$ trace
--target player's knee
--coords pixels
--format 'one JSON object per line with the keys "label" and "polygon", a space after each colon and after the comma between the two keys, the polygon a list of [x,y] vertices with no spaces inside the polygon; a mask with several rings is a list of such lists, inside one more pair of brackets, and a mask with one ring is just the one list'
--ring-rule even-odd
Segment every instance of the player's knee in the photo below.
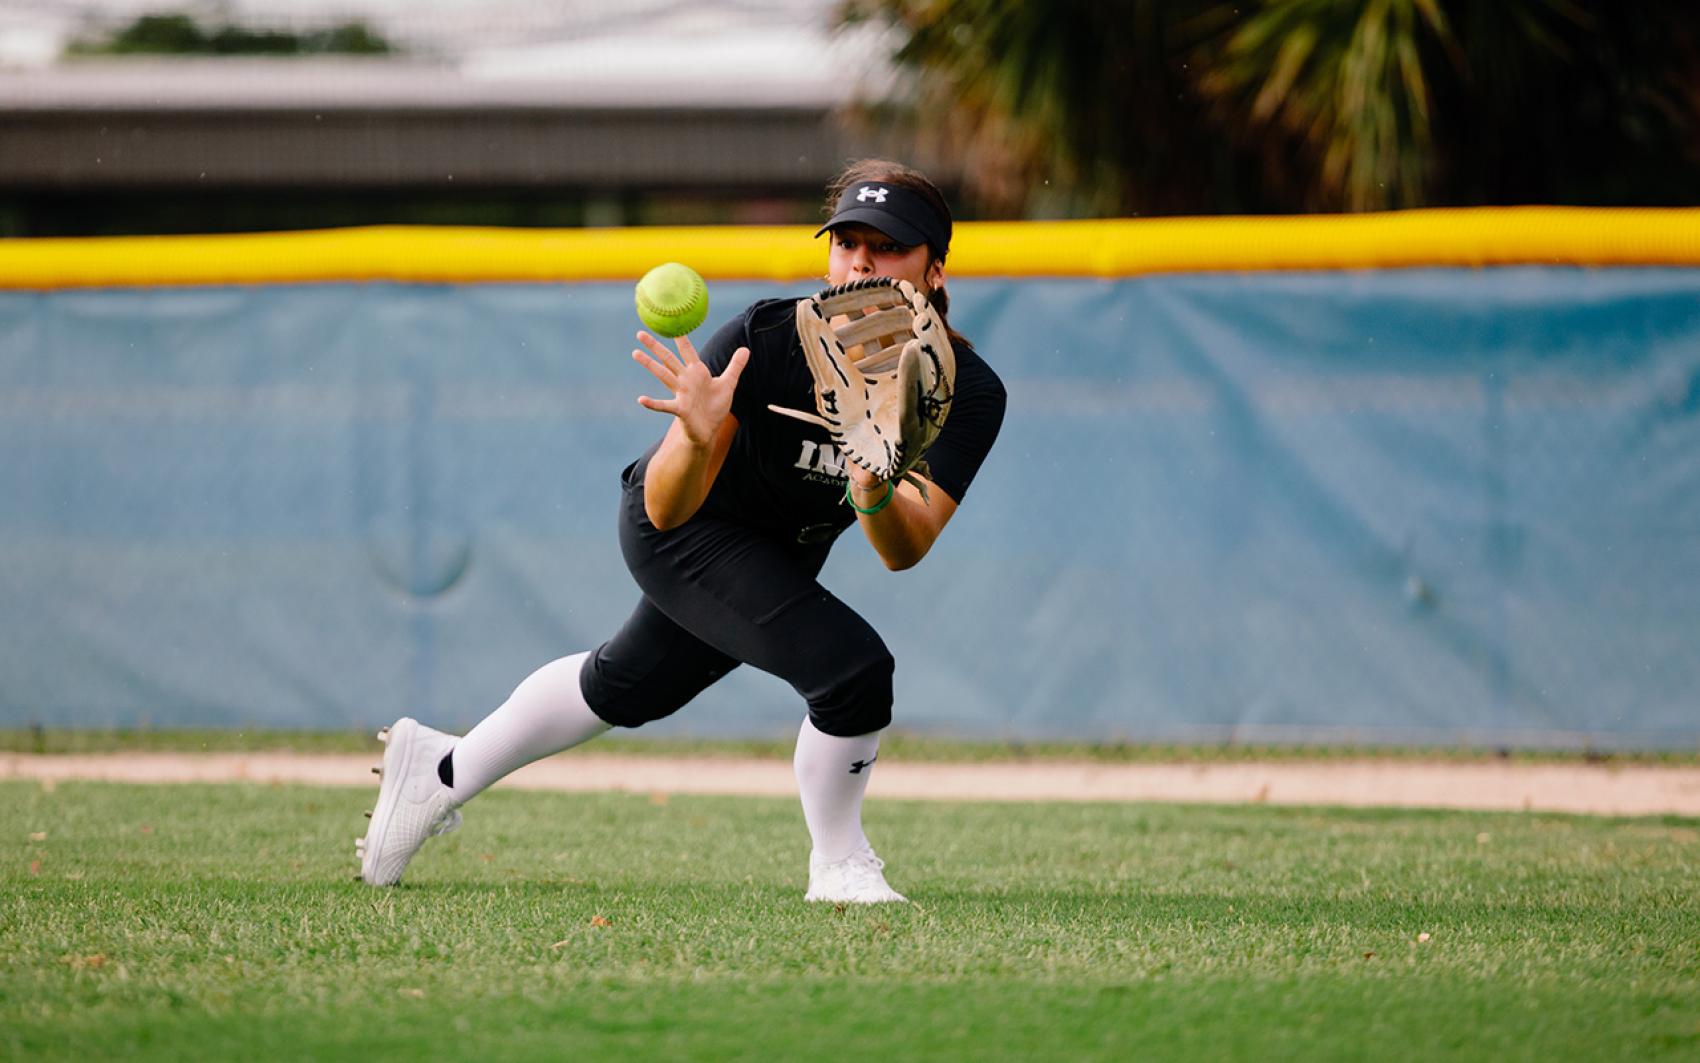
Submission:
{"label": "player's knee", "polygon": [[653,702],[642,702],[635,699],[623,699],[601,705],[591,704],[592,712],[612,727],[627,728],[636,728],[671,715],[682,708],[682,704],[660,704]]}
{"label": "player's knee", "polygon": [[624,688],[610,684],[587,682],[583,685],[586,702],[594,714],[613,727],[636,728],[673,715],[692,699],[696,689],[683,689],[667,684],[643,684]]}
{"label": "player's knee", "polygon": [[725,673],[725,668],[620,668],[613,665],[603,652],[604,647],[591,656],[580,676],[580,687],[586,703],[595,715],[613,727],[636,728],[672,715],[693,699],[698,692]]}
{"label": "player's knee", "polygon": [[892,715],[894,659],[882,644],[843,663],[847,666],[838,671],[823,688],[809,697],[809,716],[816,729],[828,735],[850,737],[882,730],[890,724]]}

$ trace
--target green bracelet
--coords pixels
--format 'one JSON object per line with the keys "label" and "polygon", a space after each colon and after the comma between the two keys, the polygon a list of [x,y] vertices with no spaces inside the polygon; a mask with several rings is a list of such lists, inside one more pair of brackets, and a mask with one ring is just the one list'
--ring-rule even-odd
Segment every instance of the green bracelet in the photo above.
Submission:
{"label": "green bracelet", "polygon": [[894,486],[891,481],[887,481],[887,494],[882,500],[872,507],[864,508],[856,504],[851,495],[852,482],[847,478],[845,496],[846,503],[858,513],[868,515],[877,514],[889,504],[894,495]]}

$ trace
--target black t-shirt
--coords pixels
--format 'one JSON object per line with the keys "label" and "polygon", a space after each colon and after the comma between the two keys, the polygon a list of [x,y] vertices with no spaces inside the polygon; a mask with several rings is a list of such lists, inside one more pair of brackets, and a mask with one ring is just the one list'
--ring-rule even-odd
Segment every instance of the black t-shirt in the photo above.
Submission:
{"label": "black t-shirt", "polygon": [[[795,325],[795,299],[759,300],[718,330],[699,352],[707,368],[719,376],[738,347],[748,347],[751,353],[733,399],[732,411],[739,423],[728,456],[700,512],[795,538],[828,539],[855,522],[855,514],[844,502],[846,475],[826,429],[771,412],[769,403],[807,412],[815,411],[813,379],[802,352]],[[925,456],[930,481],[960,504],[1001,427],[1007,396],[999,377],[969,345],[955,344],[956,388],[946,425]],[[639,482],[655,447],[651,447],[628,474],[630,482]]]}

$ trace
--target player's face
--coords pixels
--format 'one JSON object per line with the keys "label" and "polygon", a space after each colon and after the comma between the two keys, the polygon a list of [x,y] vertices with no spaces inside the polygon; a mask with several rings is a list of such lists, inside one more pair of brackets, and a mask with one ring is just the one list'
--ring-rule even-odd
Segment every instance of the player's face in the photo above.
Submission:
{"label": "player's face", "polygon": [[874,276],[908,280],[923,292],[929,292],[943,281],[943,264],[932,260],[926,244],[904,247],[874,228],[860,224],[844,224],[831,231],[832,242],[828,266],[828,282],[837,285]]}

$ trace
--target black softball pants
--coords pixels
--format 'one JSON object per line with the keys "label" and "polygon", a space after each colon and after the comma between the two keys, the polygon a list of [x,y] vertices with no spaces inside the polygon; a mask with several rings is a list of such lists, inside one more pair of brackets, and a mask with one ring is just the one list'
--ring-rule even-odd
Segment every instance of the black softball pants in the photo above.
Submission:
{"label": "black softball pants", "polygon": [[735,523],[699,515],[678,528],[660,532],[647,520],[641,481],[624,488],[618,534],[626,563],[644,595],[621,629],[591,655],[580,675],[581,688],[592,711],[613,726],[635,727],[670,715],[740,664],[748,664],[786,680],[805,699],[812,724],[825,734],[848,737],[883,729],[891,722],[893,658],[880,637],[861,616],[818,584],[831,543],[798,543]]}

